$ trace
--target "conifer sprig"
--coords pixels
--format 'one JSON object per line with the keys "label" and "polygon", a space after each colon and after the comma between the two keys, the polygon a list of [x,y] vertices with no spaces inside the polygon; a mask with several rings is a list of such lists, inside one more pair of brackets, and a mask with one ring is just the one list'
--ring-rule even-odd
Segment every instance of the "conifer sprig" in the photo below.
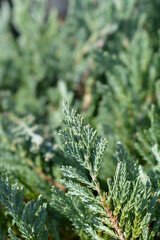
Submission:
{"label": "conifer sprig", "polygon": [[[85,125],[82,117],[73,110],[65,102],[64,107],[65,118],[63,119],[64,129],[59,133],[64,143],[64,152],[76,160],[82,167],[72,168],[74,167],[63,166],[61,169],[63,174],[66,178],[61,181],[66,187],[67,191],[64,195],[63,191],[58,191],[55,187],[52,189],[53,193],[53,200],[51,205],[71,220],[76,230],[79,235],[85,234],[97,240],[100,239],[105,239],[105,236],[109,235],[113,238],[122,240],[137,239],[146,240],[153,239],[152,236],[156,236],[158,232],[158,228],[155,223],[157,218],[156,210],[158,206],[158,199],[160,195],[160,190],[158,189],[153,193],[152,185],[148,176],[143,174],[136,161],[127,154],[119,142],[117,145],[116,155],[114,158],[117,165],[114,177],[113,179],[107,179],[107,185],[108,189],[107,193],[102,190],[98,178],[105,150],[107,146],[107,142],[105,138],[97,136],[97,132],[92,129],[89,125]],[[154,226],[151,232],[150,227],[152,223]]]}
{"label": "conifer sprig", "polygon": [[[24,190],[16,185],[11,185],[8,179],[4,180],[0,177],[0,201],[3,206],[5,206],[7,212],[11,215],[13,219],[13,223],[17,223],[16,224],[22,234],[23,237],[28,240],[47,240],[48,238],[47,232],[45,228],[46,216],[47,218],[46,209],[46,204],[41,205],[41,195],[35,203],[33,200],[27,203],[24,202]],[[16,236],[14,234],[10,228],[9,230],[9,234],[12,240],[17,240]]]}

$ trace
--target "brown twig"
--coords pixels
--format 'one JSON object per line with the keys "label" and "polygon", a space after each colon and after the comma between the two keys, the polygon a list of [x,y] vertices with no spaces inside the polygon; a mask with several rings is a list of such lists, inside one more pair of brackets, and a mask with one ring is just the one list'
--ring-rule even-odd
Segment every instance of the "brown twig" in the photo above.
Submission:
{"label": "brown twig", "polygon": [[107,217],[109,218],[113,225],[113,227],[118,234],[119,235],[119,239],[121,240],[125,240],[125,239],[122,232],[121,228],[119,226],[118,221],[116,216],[116,219],[113,215],[113,213],[111,209],[107,206],[105,198],[104,198],[101,190],[97,181],[96,177],[92,176],[92,179],[95,185],[98,195],[100,196],[101,202],[102,207],[105,209]]}
{"label": "brown twig", "polygon": [[41,177],[41,178],[52,185],[53,185],[59,189],[63,190],[65,192],[66,189],[65,186],[61,184],[56,182],[56,181],[51,178],[47,177],[49,176],[46,176],[44,172],[42,172],[42,170],[38,168],[35,169],[35,170]]}

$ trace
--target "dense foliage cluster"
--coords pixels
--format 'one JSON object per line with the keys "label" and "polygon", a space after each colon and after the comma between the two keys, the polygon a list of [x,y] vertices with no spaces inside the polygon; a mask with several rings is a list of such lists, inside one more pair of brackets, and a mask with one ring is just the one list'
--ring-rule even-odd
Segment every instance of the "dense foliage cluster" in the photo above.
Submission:
{"label": "dense foliage cluster", "polygon": [[[66,18],[62,18],[52,7],[52,0],[1,0],[0,5],[0,240],[17,240],[21,239],[34,240],[59,240],[76,239],[87,240],[114,239],[129,240],[149,240],[160,239],[160,88],[160,49],[159,43],[160,1],[138,0],[70,0]],[[84,118],[69,107],[69,105],[85,117]],[[84,123],[89,122],[91,126]]]}

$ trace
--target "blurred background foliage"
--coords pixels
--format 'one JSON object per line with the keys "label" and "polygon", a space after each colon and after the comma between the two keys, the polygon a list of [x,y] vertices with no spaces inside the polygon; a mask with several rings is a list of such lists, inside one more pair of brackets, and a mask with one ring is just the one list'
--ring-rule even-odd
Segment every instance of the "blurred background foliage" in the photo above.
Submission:
{"label": "blurred background foliage", "polygon": [[[159,118],[160,102],[160,58],[159,39],[160,17],[159,13],[160,7],[160,1],[138,0],[100,0],[69,0],[58,1],[46,0],[1,0],[0,5],[0,167],[1,175],[10,176],[13,182],[17,182],[25,187],[25,193],[26,199],[35,198],[42,193],[48,202],[50,198],[50,185],[55,185],[60,188],[64,188],[59,182],[61,176],[59,168],[62,163],[75,165],[74,160],[66,158],[58,147],[60,140],[56,132],[60,127],[60,120],[62,116],[62,104],[64,99],[84,116],[87,121],[109,140],[109,144],[101,174],[102,187],[108,176],[112,176],[114,168],[112,157],[116,142],[121,141],[123,145],[142,165],[145,170],[155,177],[159,175],[160,153],[159,147],[160,139],[160,122]],[[61,235],[71,235],[66,224],[66,231],[61,230]],[[0,223],[6,221],[1,209],[0,214]],[[58,219],[62,217],[55,214],[58,225]],[[1,240],[5,235],[5,228]]]}

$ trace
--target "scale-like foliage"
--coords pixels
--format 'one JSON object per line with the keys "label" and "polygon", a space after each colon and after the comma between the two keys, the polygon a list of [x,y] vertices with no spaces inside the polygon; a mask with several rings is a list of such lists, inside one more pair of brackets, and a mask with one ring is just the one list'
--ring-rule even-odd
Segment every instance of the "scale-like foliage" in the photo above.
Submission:
{"label": "scale-like foliage", "polygon": [[[159,156],[159,121],[155,115],[147,117],[153,103],[158,116],[160,105],[160,58],[159,43],[160,1],[136,0],[34,0],[0,0],[0,7],[0,174],[3,179],[9,177],[11,184],[17,183],[19,187],[24,187],[24,199],[28,202],[36,199],[41,193],[48,206],[48,219],[46,223],[48,231],[48,239],[65,240],[77,238],[66,218],[70,219],[82,240],[95,239],[101,238],[106,240],[116,238],[141,239],[159,239],[159,220],[160,212],[158,199],[152,211],[146,209],[152,208],[152,204],[156,199],[160,185]],[[4,206],[0,204],[0,239],[8,240],[8,229],[11,225],[11,216],[7,215]],[[97,131],[84,124],[84,120],[66,106],[64,111],[68,118],[64,122],[65,127],[58,137],[57,130],[61,129],[60,119],[63,113],[62,103],[64,99],[83,115]],[[65,4],[69,2],[67,16],[62,19],[52,6],[52,2],[61,3]],[[51,184],[56,192],[54,208],[62,211],[62,215],[49,206],[51,199]],[[13,226],[9,233],[11,238],[22,238],[17,227]],[[112,162],[113,147],[119,140],[132,157],[128,155],[118,142],[117,146],[117,153]],[[64,142],[65,154],[58,148]],[[65,188],[60,182],[63,173],[64,178],[62,182]],[[100,133],[105,137],[97,137]],[[64,193],[56,188],[63,189]],[[135,162],[133,156],[138,160]],[[149,124],[151,118],[151,128]]]}
{"label": "scale-like foliage", "polygon": [[[46,214],[46,204],[41,205],[41,199],[40,201],[40,196],[36,202],[33,201],[33,200],[27,203],[24,203],[24,190],[19,188],[17,185],[11,185],[8,179],[4,180],[1,177],[0,182],[0,201],[2,205],[6,208],[6,212],[10,214],[11,215],[13,219],[13,223],[16,223],[19,229],[22,234],[22,236],[28,240],[47,240],[47,231],[45,230]],[[10,228],[9,232],[11,239],[16,240],[18,239],[16,237]]]}
{"label": "scale-like foliage", "polygon": [[[117,143],[117,153],[115,157],[117,165],[113,179],[107,179],[108,192],[102,192],[97,176],[98,177],[107,143],[105,138],[97,136],[96,132],[89,125],[85,125],[82,117],[73,110],[65,103],[64,108],[65,117],[63,121],[64,129],[59,132],[64,142],[64,151],[82,165],[84,169],[81,170],[63,166],[61,170],[66,179],[62,179],[62,183],[66,186],[67,191],[64,195],[64,193],[53,188],[53,198],[52,205],[59,211],[71,220],[76,230],[80,236],[84,233],[94,239],[104,239],[107,234],[114,238],[123,240],[132,239],[152,239],[158,231],[158,227],[156,227],[157,221],[159,221],[156,213],[158,206],[158,199],[160,196],[160,190],[158,189],[154,192],[152,192],[152,187],[148,176],[144,177],[136,162],[126,153],[120,143]],[[150,230],[151,224],[155,225],[154,229]]]}
{"label": "scale-like foliage", "polygon": [[142,131],[137,133],[138,143],[136,143],[136,147],[138,151],[139,151],[143,158],[148,164],[157,166],[156,165],[160,166],[160,152],[159,148],[160,138],[160,122],[158,113],[156,113],[156,111],[155,106],[152,106],[152,108],[150,112],[149,113],[150,121],[150,125],[151,125],[148,129],[144,129],[143,133]]}

